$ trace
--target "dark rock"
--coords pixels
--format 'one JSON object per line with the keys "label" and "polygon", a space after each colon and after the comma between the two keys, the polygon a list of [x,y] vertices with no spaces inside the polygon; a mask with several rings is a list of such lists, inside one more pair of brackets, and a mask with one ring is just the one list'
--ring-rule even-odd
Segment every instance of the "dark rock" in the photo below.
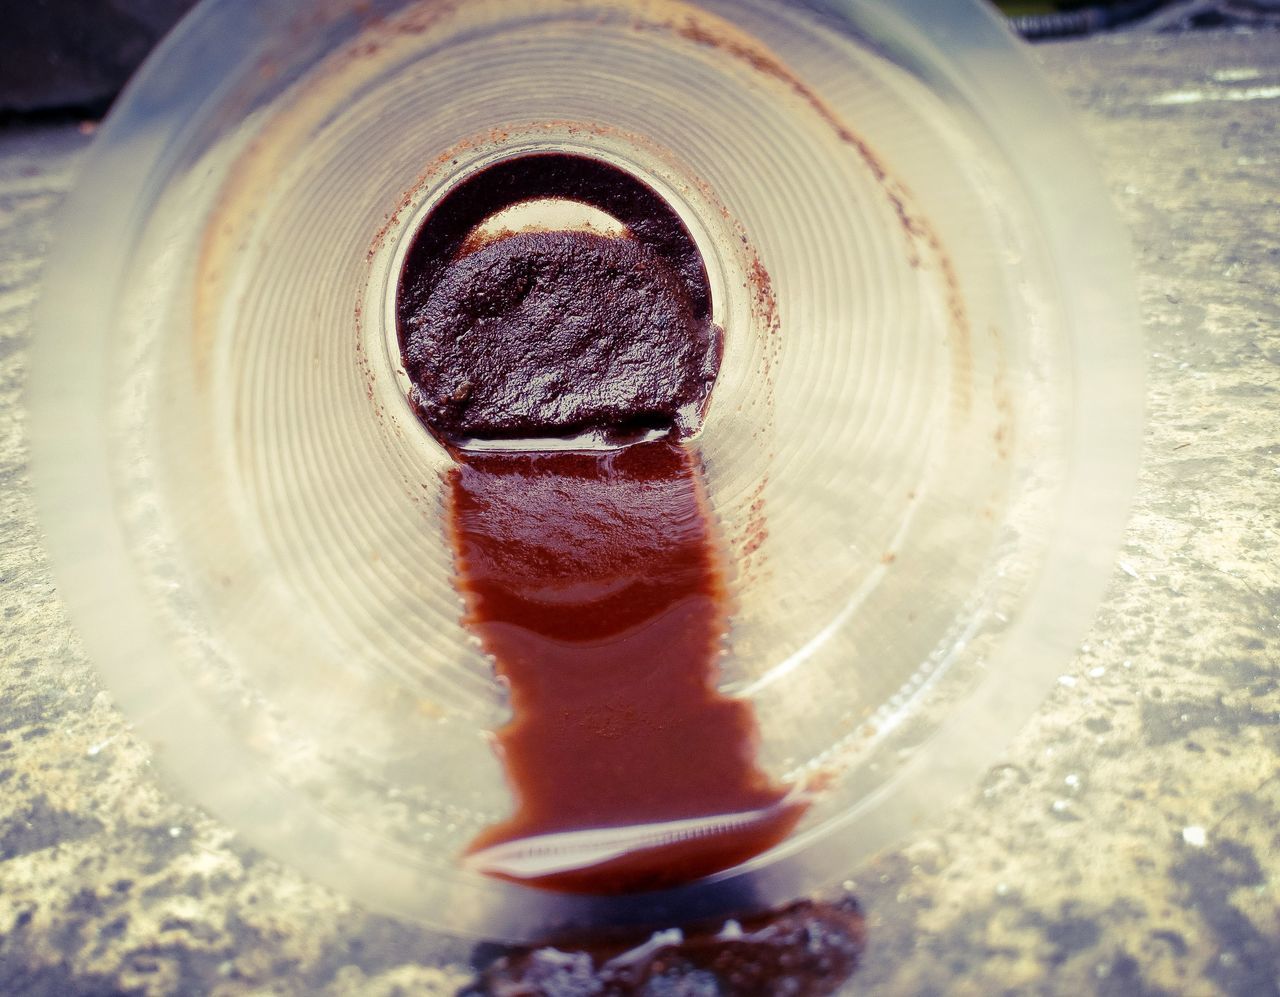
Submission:
{"label": "dark rock", "polygon": [[29,0],[6,6],[0,38],[0,113],[66,112],[94,115],[102,112],[158,40],[194,5],[194,0]]}

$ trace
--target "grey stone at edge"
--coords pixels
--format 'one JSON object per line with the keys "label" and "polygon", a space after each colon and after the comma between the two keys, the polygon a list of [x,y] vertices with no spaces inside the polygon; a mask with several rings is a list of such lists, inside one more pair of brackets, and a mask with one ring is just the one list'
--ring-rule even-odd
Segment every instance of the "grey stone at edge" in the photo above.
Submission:
{"label": "grey stone at edge", "polygon": [[[1280,45],[1275,34],[1127,36],[1041,47],[1035,53],[1076,108],[1135,244],[1149,369],[1146,442],[1133,518],[1101,614],[1040,710],[973,791],[901,845],[851,873],[848,884],[869,916],[867,958],[848,990],[878,994],[1263,995],[1280,993],[1280,441]],[[31,312],[55,206],[70,183],[85,139],[72,128],[0,132],[0,613],[0,994],[446,994],[466,982],[471,945],[362,910],[243,845],[231,830],[170,794],[103,688],[65,618],[48,571],[28,489],[25,417],[21,408]]]}
{"label": "grey stone at edge", "polygon": [[65,109],[75,110],[106,107],[153,46],[193,4],[196,0],[13,0],[0,15],[0,110],[23,113]]}

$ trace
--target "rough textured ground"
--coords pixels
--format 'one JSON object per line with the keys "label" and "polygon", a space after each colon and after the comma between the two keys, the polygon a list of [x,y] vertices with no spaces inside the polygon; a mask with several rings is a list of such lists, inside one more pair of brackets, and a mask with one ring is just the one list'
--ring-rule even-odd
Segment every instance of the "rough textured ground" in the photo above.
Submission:
{"label": "rough textured ground", "polygon": [[[1280,45],[1276,35],[1215,34],[1070,43],[1037,51],[1077,108],[1136,243],[1149,359],[1148,428],[1139,498],[1105,608],[1044,706],[973,793],[939,818],[939,826],[856,871],[848,883],[868,917],[867,959],[848,989],[883,994],[1280,994],[1280,563],[1280,113]],[[27,487],[27,456],[21,407],[30,313],[54,207],[71,179],[84,136],[65,129],[0,133],[0,602],[0,993],[43,995],[129,993],[450,994],[468,979],[469,945],[364,911],[241,845],[230,831],[165,790],[71,634],[46,567]]]}

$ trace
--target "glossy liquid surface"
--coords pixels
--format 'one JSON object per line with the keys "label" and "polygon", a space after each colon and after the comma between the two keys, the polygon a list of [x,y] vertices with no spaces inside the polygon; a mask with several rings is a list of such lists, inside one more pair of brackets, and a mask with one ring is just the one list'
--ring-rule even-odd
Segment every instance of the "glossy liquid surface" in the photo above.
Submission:
{"label": "glossy liquid surface", "polygon": [[722,566],[707,516],[697,460],[683,445],[660,440],[609,453],[495,454],[468,458],[452,472],[452,516],[459,582],[469,607],[468,619],[510,689],[513,720],[497,734],[497,744],[518,803],[513,818],[484,832],[470,847],[471,859],[484,871],[564,889],[615,892],[670,886],[727,868],[773,845],[792,828],[800,812],[754,763],[755,724],[748,704],[719,694],[715,684],[727,620]]}

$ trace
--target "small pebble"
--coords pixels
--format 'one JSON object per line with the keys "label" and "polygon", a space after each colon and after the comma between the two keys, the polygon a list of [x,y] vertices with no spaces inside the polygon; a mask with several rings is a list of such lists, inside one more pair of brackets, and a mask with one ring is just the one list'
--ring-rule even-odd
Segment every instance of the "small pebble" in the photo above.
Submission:
{"label": "small pebble", "polygon": [[1206,831],[1203,827],[1197,826],[1187,826],[1182,829],[1182,838],[1185,843],[1193,847],[1200,848],[1204,847],[1207,842],[1207,836]]}

